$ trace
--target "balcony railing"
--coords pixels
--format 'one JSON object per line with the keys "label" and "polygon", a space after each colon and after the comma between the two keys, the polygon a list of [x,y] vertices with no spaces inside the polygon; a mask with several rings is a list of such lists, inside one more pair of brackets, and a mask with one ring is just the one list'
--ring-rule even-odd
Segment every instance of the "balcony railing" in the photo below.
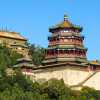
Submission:
{"label": "balcony railing", "polygon": [[83,46],[83,44],[82,43],[74,42],[62,42],[56,41],[58,42],[49,42],[49,46],[58,45],[78,45]]}
{"label": "balcony railing", "polygon": [[57,54],[53,55],[49,55],[45,57],[46,59],[51,58],[63,57],[64,58],[86,58],[86,56],[84,55],[74,55],[62,54]]}

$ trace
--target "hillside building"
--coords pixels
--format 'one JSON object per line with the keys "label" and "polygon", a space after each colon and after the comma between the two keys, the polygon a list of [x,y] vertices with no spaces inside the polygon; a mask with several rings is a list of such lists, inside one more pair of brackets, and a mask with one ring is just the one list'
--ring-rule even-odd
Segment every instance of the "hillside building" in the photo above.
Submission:
{"label": "hillside building", "polygon": [[23,36],[22,37],[20,33],[14,32],[4,31],[0,31],[0,43],[1,45],[5,45],[13,50],[14,50],[21,54],[26,55],[28,54],[28,49],[26,44],[27,40],[27,38],[26,40]]}

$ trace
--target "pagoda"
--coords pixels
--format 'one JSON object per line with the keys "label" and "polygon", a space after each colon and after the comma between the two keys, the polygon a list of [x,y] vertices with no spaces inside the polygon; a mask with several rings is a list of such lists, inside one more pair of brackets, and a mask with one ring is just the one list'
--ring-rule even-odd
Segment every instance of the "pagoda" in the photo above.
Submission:
{"label": "pagoda", "polygon": [[90,61],[88,60],[86,55],[87,51],[87,48],[85,48],[83,43],[84,39],[84,37],[81,33],[83,29],[82,27],[73,24],[68,20],[68,16],[66,15],[64,15],[64,20],[60,23],[54,26],[49,28],[49,32],[52,33],[48,38],[49,43],[48,46],[48,47],[45,52],[45,58],[43,62],[43,66],[41,66],[34,68],[33,72],[34,72],[34,77],[35,82],[36,80],[40,82],[40,80],[45,81],[47,81],[51,79],[55,79],[59,80],[63,79],[65,84],[71,88],[72,89],[78,90],[85,86],[92,87],[90,88],[95,88],[96,90],[100,90],[100,61],[98,60]]}
{"label": "pagoda", "polygon": [[48,43],[48,48],[46,49],[46,53],[45,60],[43,62],[44,65],[47,66],[49,65],[54,66],[54,64],[69,63],[74,63],[78,64],[85,63],[87,62],[86,51],[87,53],[87,48],[84,47],[83,43],[84,37],[81,33],[83,28],[79,26],[73,24],[68,20],[68,16],[66,15],[64,15],[64,20],[60,23],[54,26],[49,28],[49,32],[53,33],[48,37],[49,45]]}

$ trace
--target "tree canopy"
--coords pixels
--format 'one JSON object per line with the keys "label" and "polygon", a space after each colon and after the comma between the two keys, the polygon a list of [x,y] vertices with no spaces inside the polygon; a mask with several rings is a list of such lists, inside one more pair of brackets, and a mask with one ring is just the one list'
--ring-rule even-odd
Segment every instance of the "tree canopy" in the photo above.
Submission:
{"label": "tree canopy", "polygon": [[9,48],[8,48],[5,46],[0,45],[0,77],[1,75],[1,74],[6,68],[11,67],[15,64],[17,59],[22,57],[22,55],[18,53],[15,51],[14,51]]}
{"label": "tree canopy", "polygon": [[41,65],[43,60],[44,60],[45,54],[45,49],[44,48],[39,46],[34,46],[36,45],[32,44],[30,45],[29,46],[29,55],[31,55],[33,63],[38,66]]}
{"label": "tree canopy", "polygon": [[52,79],[43,83],[34,82],[34,83],[28,78],[27,78],[23,75],[22,74],[19,70],[17,70],[15,75],[13,76],[6,76],[1,78],[0,81],[0,100],[99,100],[100,98],[100,91],[97,91],[91,88],[87,87],[83,87],[82,90],[78,91],[74,90],[72,90],[67,86],[65,85],[63,80],[60,80]]}
{"label": "tree canopy", "polygon": [[[98,91],[94,89],[88,87],[84,87],[80,90],[72,90],[70,87],[66,85],[62,79],[61,80],[53,79],[46,81],[42,83],[43,82],[36,82],[38,81],[33,82],[30,78],[26,77],[21,73],[21,69],[15,69],[15,74],[9,76],[5,71],[6,69],[16,63],[16,59],[17,59],[23,56],[19,54],[13,51],[12,51],[6,47],[2,46],[0,46],[0,80],[0,100],[100,100],[100,91]],[[42,52],[42,48],[38,47],[34,47],[33,44],[30,48],[30,53],[32,54],[33,60],[37,65],[41,64],[42,61],[44,56],[44,48]],[[37,55],[34,54],[38,53],[37,54]]]}

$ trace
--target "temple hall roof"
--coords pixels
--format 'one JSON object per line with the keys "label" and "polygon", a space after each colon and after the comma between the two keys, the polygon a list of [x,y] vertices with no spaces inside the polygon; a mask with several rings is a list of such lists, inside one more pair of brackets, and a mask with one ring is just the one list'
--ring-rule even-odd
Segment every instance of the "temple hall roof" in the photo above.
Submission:
{"label": "temple hall roof", "polygon": [[18,33],[14,32],[12,32],[0,31],[0,37],[3,37],[15,39],[26,40],[25,38]]}
{"label": "temple hall roof", "polygon": [[100,61],[96,60],[91,61],[89,63],[93,65],[99,65],[100,67]]}
{"label": "temple hall roof", "polygon": [[34,68],[36,66],[31,62],[33,61],[29,58],[25,57],[23,58],[21,58],[17,59],[17,63],[12,67],[15,68],[20,67],[20,68],[24,67],[29,68]]}

